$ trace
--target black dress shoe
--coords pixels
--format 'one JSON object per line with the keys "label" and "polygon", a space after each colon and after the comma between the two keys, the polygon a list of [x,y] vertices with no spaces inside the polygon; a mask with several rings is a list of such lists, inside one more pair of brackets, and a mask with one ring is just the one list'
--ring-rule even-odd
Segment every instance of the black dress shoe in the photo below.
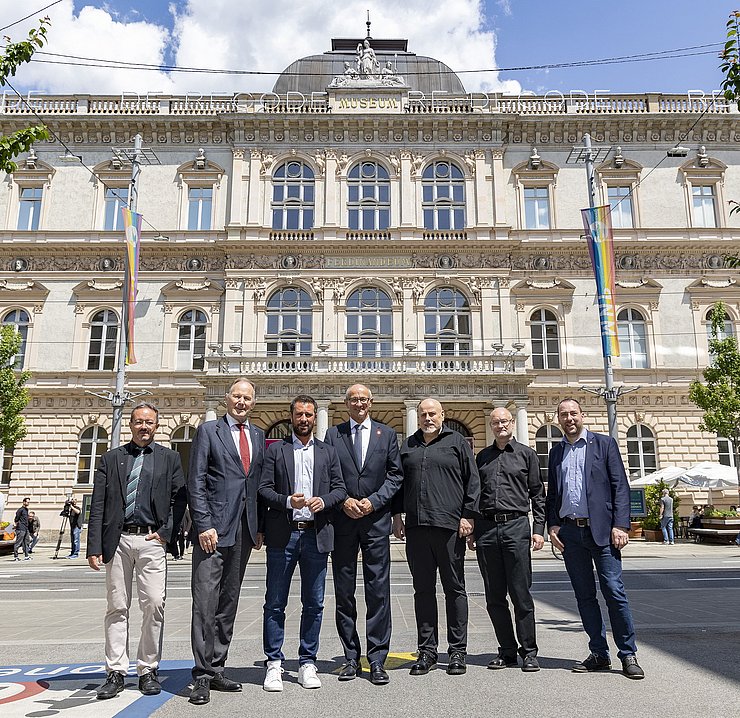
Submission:
{"label": "black dress shoe", "polygon": [[437,659],[435,656],[430,653],[421,651],[417,660],[412,666],[410,670],[410,675],[414,676],[425,675],[436,665]]}
{"label": "black dress shoe", "polygon": [[138,685],[139,691],[144,695],[157,695],[161,692],[161,688],[156,671],[152,670],[142,674],[139,678]]}
{"label": "black dress shoe", "polygon": [[450,675],[461,675],[466,673],[466,665],[465,654],[459,651],[454,651],[449,657],[446,673]]}
{"label": "black dress shoe", "polygon": [[208,677],[200,677],[195,682],[190,694],[189,701],[191,704],[198,705],[202,705],[207,704],[210,700],[210,681]]}
{"label": "black dress shoe", "polygon": [[540,670],[540,666],[536,657],[533,653],[529,655],[526,655],[523,659],[521,670],[524,672],[536,672]]}
{"label": "black dress shoe", "polygon": [[518,663],[516,658],[506,658],[500,655],[499,655],[487,664],[487,668],[492,670],[509,668],[512,667],[517,667]]}
{"label": "black dress shoe", "polygon": [[623,657],[622,662],[622,667],[624,675],[631,679],[644,679],[645,675],[643,669],[640,667],[634,654]]}
{"label": "black dress shoe", "polygon": [[341,668],[339,673],[338,680],[341,681],[349,681],[354,679],[361,674],[362,670],[361,665],[353,659],[349,659]]}
{"label": "black dress shoe", "polygon": [[611,668],[611,663],[608,656],[601,656],[591,653],[587,658],[573,665],[572,672],[588,672],[609,671]]}
{"label": "black dress shoe", "polygon": [[238,692],[242,691],[242,684],[228,678],[222,673],[217,673],[210,679],[210,689],[213,690],[225,692]]}
{"label": "black dress shoe", "polygon": [[385,685],[389,683],[389,675],[385,670],[381,662],[374,662],[370,664],[370,681],[375,685]]}
{"label": "black dress shoe", "polygon": [[113,698],[123,691],[124,687],[124,675],[118,672],[112,672],[107,675],[106,682],[97,689],[97,698],[103,700]]}

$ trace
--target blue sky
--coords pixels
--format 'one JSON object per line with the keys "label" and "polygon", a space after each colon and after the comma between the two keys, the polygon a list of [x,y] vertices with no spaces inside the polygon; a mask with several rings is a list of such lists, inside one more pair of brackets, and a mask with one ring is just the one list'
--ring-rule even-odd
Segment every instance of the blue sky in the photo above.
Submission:
{"label": "blue sky", "polygon": [[[458,71],[514,67],[589,60],[723,43],[728,12],[740,7],[740,0],[620,0],[613,2],[574,0],[429,0],[345,0],[340,4],[330,4],[321,0],[64,0],[45,12],[53,16],[48,51],[88,57],[277,73],[298,57],[328,50],[331,37],[364,35],[365,10],[370,8],[374,37],[408,37],[411,51],[436,57]],[[715,48],[703,48],[713,53],[680,58],[574,68],[460,74],[468,90],[543,93],[547,91],[674,92],[716,89],[721,79]],[[22,91],[117,93],[123,91],[187,92],[263,91],[271,87],[275,76],[186,75],[34,63],[21,71],[15,84]],[[25,0],[20,10],[18,0],[0,0],[0,27],[11,23],[52,0]],[[5,30],[16,39],[24,36],[32,20]]]}

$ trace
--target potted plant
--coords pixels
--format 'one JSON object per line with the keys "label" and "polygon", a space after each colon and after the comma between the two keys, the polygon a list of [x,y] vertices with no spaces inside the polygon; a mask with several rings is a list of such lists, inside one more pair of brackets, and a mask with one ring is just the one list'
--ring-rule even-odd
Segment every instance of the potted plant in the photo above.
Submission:
{"label": "potted plant", "polygon": [[656,484],[645,487],[645,501],[646,515],[642,522],[643,528],[643,535],[646,541],[663,542],[663,537],[660,525],[660,514],[662,491],[668,488],[669,494],[673,499],[674,521],[674,530],[678,523],[678,515],[677,511],[680,501],[674,490],[671,488],[662,479]]}
{"label": "potted plant", "polygon": [[702,518],[702,527],[706,528],[733,529],[737,528],[740,532],[740,519],[736,511],[722,510],[718,509],[713,506],[708,506],[704,511]]}

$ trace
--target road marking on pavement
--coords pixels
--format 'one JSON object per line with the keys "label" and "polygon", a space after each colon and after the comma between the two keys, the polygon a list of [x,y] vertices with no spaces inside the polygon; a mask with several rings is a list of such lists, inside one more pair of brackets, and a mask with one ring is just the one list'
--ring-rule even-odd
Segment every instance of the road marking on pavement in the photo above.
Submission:
{"label": "road marking on pavement", "polygon": [[[22,593],[33,592],[76,592],[80,590],[77,588],[26,588],[22,589]],[[0,592],[18,593],[18,589],[0,589]]]}
{"label": "road marking on pavement", "polygon": [[740,577],[703,577],[699,578],[687,578],[686,581],[730,581],[734,580],[736,581],[740,581]]}

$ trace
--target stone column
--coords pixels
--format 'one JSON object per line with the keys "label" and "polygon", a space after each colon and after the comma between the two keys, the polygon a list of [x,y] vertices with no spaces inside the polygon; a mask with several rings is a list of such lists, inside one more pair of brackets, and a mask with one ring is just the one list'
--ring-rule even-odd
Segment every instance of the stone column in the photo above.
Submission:
{"label": "stone column", "polygon": [[490,425],[490,414],[494,407],[489,407],[484,410],[485,431],[486,443],[486,447],[492,444],[494,440],[494,435]]}
{"label": "stone column", "polygon": [[494,206],[494,220],[496,225],[503,225],[507,224],[506,209],[506,187],[503,162],[504,150],[500,148],[491,149]]}
{"label": "stone column", "polygon": [[317,401],[318,409],[316,431],[316,436],[319,440],[323,440],[329,427],[329,410],[330,400],[321,399]]}
{"label": "stone column", "polygon": [[517,441],[529,447],[528,420],[527,410],[525,402],[515,403],[516,411],[515,437]]}
{"label": "stone column", "polygon": [[404,400],[404,404],[406,409],[406,437],[411,436],[418,428],[418,418],[417,409],[420,401],[416,400]]}
{"label": "stone column", "polygon": [[476,207],[476,226],[491,226],[493,223],[493,209],[491,191],[491,183],[487,175],[487,168],[485,160],[485,152],[482,150],[476,150],[471,152],[471,158],[475,169]]}
{"label": "stone column", "polygon": [[412,183],[411,168],[411,153],[407,150],[400,151],[400,170],[401,198],[400,222],[398,226],[405,227],[411,227],[415,226],[416,214],[416,183]]}
{"label": "stone column", "polygon": [[326,152],[325,159],[324,186],[324,219],[323,226],[330,227],[335,227],[339,225],[339,218],[340,214],[339,210],[338,191],[339,183],[337,175],[337,162],[336,153],[332,150]]}
{"label": "stone column", "polygon": [[253,149],[250,154],[248,190],[247,213],[246,225],[258,226],[260,223],[260,204],[261,164],[262,155],[261,151],[257,149]]}
{"label": "stone column", "polygon": [[239,226],[244,223],[242,216],[242,193],[244,186],[243,180],[244,160],[244,149],[233,149],[231,181],[229,184],[230,195],[229,212],[229,225]]}

